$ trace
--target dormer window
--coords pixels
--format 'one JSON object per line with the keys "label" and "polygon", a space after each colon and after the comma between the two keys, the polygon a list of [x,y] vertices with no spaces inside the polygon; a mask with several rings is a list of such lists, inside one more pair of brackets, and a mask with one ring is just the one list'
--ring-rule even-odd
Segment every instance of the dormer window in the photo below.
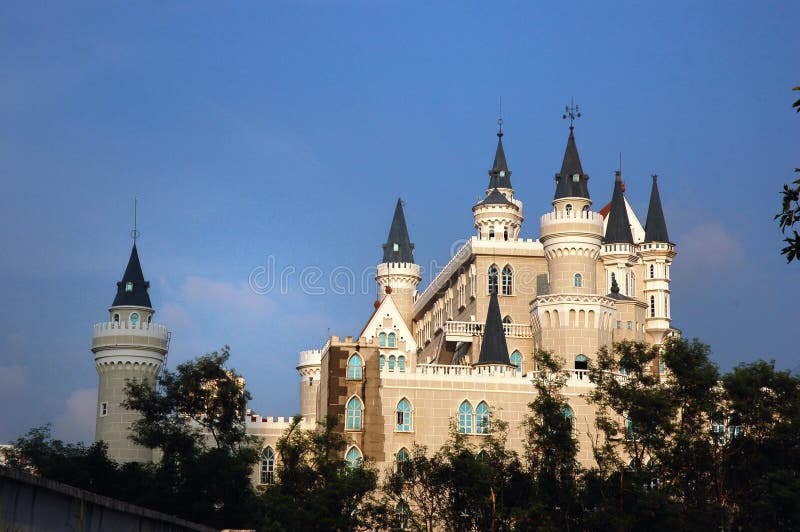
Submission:
{"label": "dormer window", "polygon": [[499,176],[501,177],[505,177],[506,174],[504,170],[502,170],[499,172]]}
{"label": "dormer window", "polygon": [[565,207],[566,213],[569,215],[572,211],[573,207],[571,204],[567,204]]}
{"label": "dormer window", "polygon": [[393,251],[397,252],[398,250],[399,252],[399,244],[397,243],[393,243]]}
{"label": "dormer window", "polygon": [[577,174],[577,173],[572,176],[573,182],[578,183],[580,180],[580,174]]}
{"label": "dormer window", "polygon": [[133,282],[129,281],[128,281],[125,286],[125,290],[128,294],[129,293],[133,291],[133,286],[134,286]]}

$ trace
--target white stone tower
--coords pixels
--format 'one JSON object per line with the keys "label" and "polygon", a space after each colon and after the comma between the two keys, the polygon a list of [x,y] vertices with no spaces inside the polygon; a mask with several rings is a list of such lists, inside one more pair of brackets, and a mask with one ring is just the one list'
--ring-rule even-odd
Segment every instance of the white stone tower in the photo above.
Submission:
{"label": "white stone tower", "polygon": [[640,254],[643,260],[644,272],[644,299],[647,306],[646,330],[650,343],[661,344],[671,329],[670,294],[670,267],[673,259],[676,255],[674,244],[670,242],[662,207],[657,182],[657,176],[653,175],[653,182],[645,229],[645,239],[641,245]]}
{"label": "white stone tower", "polygon": [[152,451],[133,443],[129,438],[131,432],[130,425],[140,416],[120,406],[125,397],[125,384],[131,380],[144,381],[154,385],[168,350],[169,334],[165,326],[156,324],[152,321],[154,313],[148,293],[149,283],[144,279],[135,242],[122,280],[117,283],[117,293],[109,312],[109,321],[95,324],[92,347],[99,376],[97,417],[95,440],[107,442],[109,456],[118,461],[125,462],[136,461],[143,462],[152,460]]}
{"label": "white stone tower", "polygon": [[316,420],[317,406],[317,399],[320,381],[321,367],[321,350],[317,349],[301,351],[299,355],[298,365],[296,368],[300,377],[299,387],[300,395],[300,414],[306,421],[313,424]]}
{"label": "white stone tower", "polygon": [[635,297],[632,269],[639,261],[624,197],[624,186],[621,179],[621,172],[617,171],[615,175],[615,182],[601,254],[605,272],[605,285],[610,290],[612,283],[612,276],[617,281],[621,293],[626,296]]}
{"label": "white stone tower", "polygon": [[614,302],[597,287],[597,264],[603,236],[603,216],[590,210],[592,204],[587,185],[588,175],[584,174],[579,157],[572,125],[570,131],[561,170],[556,176],[556,190],[553,202],[553,211],[541,217],[541,240],[548,266],[549,289],[547,294],[539,294],[531,303],[531,320],[538,348],[553,351],[564,360],[566,367],[584,369],[587,358],[591,358],[600,347],[611,342],[611,327],[616,314]]}
{"label": "white stone tower", "polygon": [[514,191],[510,180],[511,172],[508,167],[502,142],[503,133],[501,129],[497,134],[498,138],[497,150],[492,168],[489,172],[490,179],[485,198],[473,207],[474,225],[478,232],[478,238],[482,240],[514,240],[518,238],[523,220],[522,203],[514,197]]}
{"label": "white stone tower", "polygon": [[383,261],[378,265],[376,278],[379,288],[379,302],[383,300],[389,293],[407,325],[411,328],[414,301],[417,293],[417,287],[421,279],[420,268],[414,261],[413,252],[414,246],[410,241],[404,214],[402,201],[398,199],[387,241],[383,246]]}

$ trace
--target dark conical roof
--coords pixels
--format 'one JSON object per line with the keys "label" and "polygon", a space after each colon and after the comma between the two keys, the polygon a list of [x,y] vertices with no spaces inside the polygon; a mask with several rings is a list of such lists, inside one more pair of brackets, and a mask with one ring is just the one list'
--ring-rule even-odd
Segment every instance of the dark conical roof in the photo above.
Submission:
{"label": "dark conical roof", "polygon": [[633,239],[622,188],[621,174],[617,172],[607,225],[603,243],[626,243],[633,244]]}
{"label": "dark conical roof", "polygon": [[653,175],[653,181],[651,194],[645,228],[645,242],[670,242],[664,216],[657,183],[657,175]]}
{"label": "dark conical roof", "polygon": [[503,132],[499,131],[497,135],[498,137],[498,142],[495,156],[492,168],[489,172],[490,179],[489,188],[513,188],[510,180],[511,172],[508,167],[502,141]]}
{"label": "dark conical roof", "polygon": [[383,263],[414,263],[413,252],[414,246],[410,241],[405,219],[402,201],[398,199],[387,241],[383,246]]}
{"label": "dark conical roof", "polygon": [[490,205],[494,204],[501,205],[514,205],[511,201],[507,199],[505,195],[504,195],[495,187],[492,191],[484,200],[479,203],[482,205]]}
{"label": "dark conical roof", "polygon": [[[589,198],[588,185],[588,175],[584,174],[580,160],[575,140],[573,129],[571,127],[562,165],[561,170],[556,176],[557,185],[556,188],[555,199],[571,197],[578,197]],[[576,174],[578,177],[577,181],[575,178]]]}
{"label": "dark conical roof", "polygon": [[[121,281],[117,283],[117,293],[111,307],[124,306],[136,306],[148,308],[152,308],[148,292],[149,287],[149,283],[145,281],[141,267],[136,246],[134,242],[129,261]],[[128,285],[132,282],[132,286]]]}
{"label": "dark conical roof", "polygon": [[486,321],[484,328],[484,333],[477,365],[486,364],[499,364],[510,365],[510,361],[499,305],[498,296],[496,290],[493,290],[491,294]]}

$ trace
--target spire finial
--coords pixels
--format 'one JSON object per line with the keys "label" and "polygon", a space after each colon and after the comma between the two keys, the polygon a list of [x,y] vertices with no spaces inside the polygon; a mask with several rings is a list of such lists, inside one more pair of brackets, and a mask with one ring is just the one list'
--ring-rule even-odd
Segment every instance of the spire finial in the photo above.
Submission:
{"label": "spire finial", "polygon": [[574,99],[571,98],[570,106],[565,106],[565,111],[562,115],[562,119],[566,119],[569,118],[570,122],[570,132],[575,128],[573,124],[576,119],[581,117],[582,115],[577,104],[574,103]]}
{"label": "spire finial", "polygon": [[497,121],[499,129],[497,135],[500,139],[503,135],[502,128],[503,124],[502,109],[502,96],[500,96],[499,99],[499,110],[498,121]]}
{"label": "spire finial", "polygon": [[657,181],[658,175],[659,174],[653,173],[651,177],[652,177],[654,183],[658,182]]}
{"label": "spire finial", "polygon": [[130,234],[135,246],[136,241],[140,234],[137,228],[137,216],[138,198],[134,198],[134,223],[133,228]]}

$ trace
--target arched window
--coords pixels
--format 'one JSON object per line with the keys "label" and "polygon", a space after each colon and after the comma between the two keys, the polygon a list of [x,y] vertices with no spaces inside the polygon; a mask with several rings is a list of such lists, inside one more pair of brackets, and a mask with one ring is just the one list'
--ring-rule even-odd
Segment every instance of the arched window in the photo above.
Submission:
{"label": "arched window", "polygon": [[395,356],[391,355],[390,355],[388,359],[388,370],[390,371],[394,371],[395,367],[395,360],[396,362]]}
{"label": "arched window", "polygon": [[404,480],[409,477],[410,461],[410,456],[406,448],[401,448],[396,455],[396,460],[397,474],[401,476]]}
{"label": "arched window", "polygon": [[663,358],[659,358],[658,367],[659,369],[659,373],[662,374],[666,373],[666,366],[664,361]]}
{"label": "arched window", "polygon": [[654,272],[654,265],[651,264],[649,267],[649,271],[650,277],[651,279],[655,277]]}
{"label": "arched window", "polygon": [[579,273],[575,273],[574,276],[574,286],[578,288],[582,288],[582,275]]}
{"label": "arched window", "polygon": [[133,327],[137,326],[139,322],[139,314],[134,312],[130,314],[130,322]]}
{"label": "arched window", "polygon": [[505,324],[509,324],[513,323],[513,321],[511,317],[507,315],[507,316],[504,317],[502,321]]}
{"label": "arched window", "polygon": [[492,265],[488,271],[488,288],[489,294],[497,293],[498,285],[498,270],[496,266]]}
{"label": "arched window", "polygon": [[520,353],[516,351],[514,351],[511,356],[510,359],[511,364],[515,366],[518,372],[522,372],[522,357]]}
{"label": "arched window", "polygon": [[354,396],[348,402],[346,406],[346,430],[357,431],[362,430],[362,415],[363,405],[361,401],[358,397]]}
{"label": "arched window", "polygon": [[119,313],[114,313],[113,318],[113,322],[117,324],[119,324],[120,320],[120,316]]}
{"label": "arched window", "polygon": [[511,267],[507,264],[502,271],[502,295],[512,295],[513,287],[513,273]]}
{"label": "arched window", "polygon": [[652,294],[650,297],[650,317],[655,317],[656,313],[655,306],[655,298]]}
{"label": "arched window", "polygon": [[382,332],[379,335],[379,346],[382,347],[386,347],[386,339],[387,341],[386,334]]}
{"label": "arched window", "polygon": [[581,212],[589,214],[588,213],[590,209],[588,205],[584,205]]}
{"label": "arched window", "polygon": [[397,346],[396,345],[396,337],[395,333],[389,333],[388,336],[388,347],[392,348]]}
{"label": "arched window", "polygon": [[411,432],[412,414],[411,405],[408,400],[404,398],[398,402],[396,410],[396,431],[401,432]]}
{"label": "arched window", "polygon": [[271,447],[266,447],[262,453],[261,467],[260,484],[271,484],[274,482],[275,460],[275,454]]}
{"label": "arched window", "polygon": [[475,412],[476,426],[476,434],[489,434],[489,406],[484,402],[482,402],[477,405]]}
{"label": "arched window", "polygon": [[149,315],[147,319],[147,323],[150,324],[152,323],[152,315]]}
{"label": "arched window", "polygon": [[382,370],[384,369],[385,363],[386,360],[384,355],[380,355],[379,358],[379,369]]}
{"label": "arched window", "polygon": [[363,361],[359,354],[354,354],[348,359],[347,368],[347,380],[362,380],[362,371]]}
{"label": "arched window", "polygon": [[460,433],[467,434],[472,434],[473,411],[471,405],[467,401],[463,401],[459,407],[458,422],[458,428]]}
{"label": "arched window", "polygon": [[573,414],[572,409],[568,406],[564,406],[561,410],[562,415],[565,417],[568,422],[568,432],[571,436],[572,430],[573,418]]}
{"label": "arched window", "polygon": [[396,525],[398,529],[403,530],[407,530],[408,528],[409,515],[410,511],[408,505],[403,501],[399,501],[396,507]]}
{"label": "arched window", "polygon": [[488,235],[490,240],[494,239],[495,235],[495,231],[494,228],[491,228],[489,231]]}
{"label": "arched window", "polygon": [[565,209],[568,217],[569,216],[570,216],[572,212],[573,208],[574,207],[570,204],[565,205]]}
{"label": "arched window", "polygon": [[347,463],[347,467],[352,468],[356,468],[361,467],[363,461],[363,457],[361,452],[356,446],[350,447],[345,456],[345,459]]}
{"label": "arched window", "polygon": [[405,371],[405,356],[401,355],[397,357],[397,367],[398,371],[403,372]]}
{"label": "arched window", "polygon": [[630,419],[626,418],[626,439],[638,441],[640,436],[634,427],[633,423]]}
{"label": "arched window", "polygon": [[575,357],[575,370],[588,370],[588,361],[587,357],[582,354],[580,354]]}

